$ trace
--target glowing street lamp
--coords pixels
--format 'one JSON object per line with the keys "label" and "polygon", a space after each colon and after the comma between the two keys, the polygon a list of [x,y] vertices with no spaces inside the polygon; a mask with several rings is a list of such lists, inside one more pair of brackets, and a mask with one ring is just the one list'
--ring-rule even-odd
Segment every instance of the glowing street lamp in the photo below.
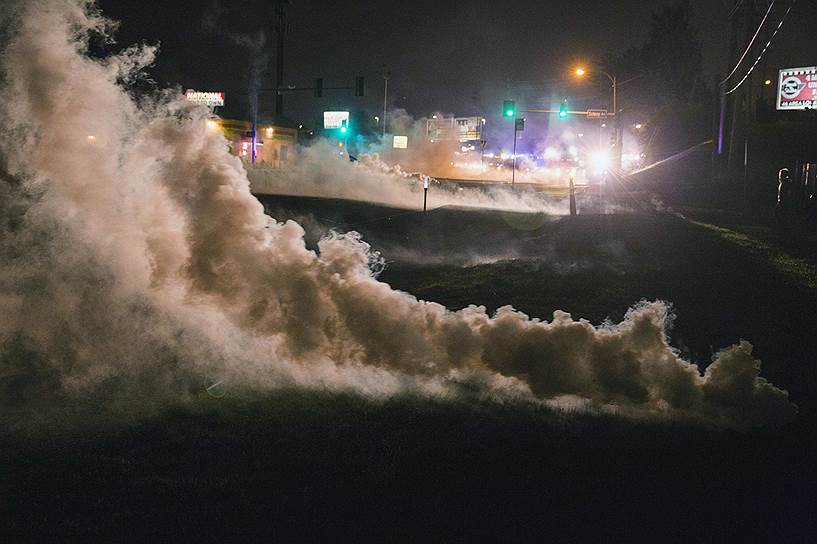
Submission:
{"label": "glowing street lamp", "polygon": [[[620,171],[621,165],[621,153],[622,147],[618,135],[619,118],[617,106],[617,78],[601,70],[596,70],[598,73],[603,75],[610,80],[612,89],[612,97],[614,121],[616,129],[615,133],[617,153],[616,156],[616,166]],[[583,67],[579,67],[574,72],[576,76],[583,77],[588,74],[587,70]]]}
{"label": "glowing street lamp", "polygon": [[[597,72],[607,77],[611,81],[612,87],[613,107],[613,111],[614,115],[617,115],[617,82],[615,77],[601,70],[597,70]],[[583,77],[588,74],[587,69],[580,67],[575,70],[575,75],[579,77]]]}

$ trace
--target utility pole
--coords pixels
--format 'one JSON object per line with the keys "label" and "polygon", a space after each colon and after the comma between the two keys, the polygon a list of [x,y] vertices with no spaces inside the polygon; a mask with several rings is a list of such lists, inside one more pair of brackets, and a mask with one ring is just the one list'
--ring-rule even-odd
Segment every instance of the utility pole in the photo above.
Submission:
{"label": "utility pole", "polygon": [[275,96],[275,116],[279,123],[283,114],[283,95],[281,91],[284,85],[284,50],[286,27],[286,8],[290,0],[277,0],[275,7],[275,29],[277,37],[276,63]]}
{"label": "utility pole", "polygon": [[612,85],[612,96],[614,116],[614,121],[616,145],[616,158],[615,169],[617,172],[621,172],[622,164],[623,142],[623,126],[617,105],[617,77],[606,74],[610,78]]}
{"label": "utility pole", "polygon": [[388,89],[388,81],[391,76],[391,73],[384,64],[383,68],[384,86],[384,95],[383,118],[383,123],[382,130],[383,138],[385,141],[386,131],[387,107]]}

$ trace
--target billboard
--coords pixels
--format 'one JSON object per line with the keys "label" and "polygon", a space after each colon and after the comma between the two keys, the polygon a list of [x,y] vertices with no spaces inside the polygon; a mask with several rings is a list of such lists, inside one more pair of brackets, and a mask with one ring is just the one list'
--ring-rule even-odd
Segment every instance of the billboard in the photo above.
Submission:
{"label": "billboard", "polygon": [[349,111],[324,111],[324,129],[334,129],[341,128],[344,120],[347,121],[347,126],[349,123]]}
{"label": "billboard", "polygon": [[393,138],[393,148],[398,149],[407,149],[408,145],[408,136],[401,136],[395,135]]}
{"label": "billboard", "polygon": [[814,109],[817,105],[817,67],[781,69],[779,73],[777,100],[777,110],[797,110]]}
{"label": "billboard", "polygon": [[442,140],[457,140],[462,142],[475,140],[479,140],[481,137],[484,119],[480,117],[441,117],[435,116],[427,120],[427,135],[429,139],[433,141]]}
{"label": "billboard", "polygon": [[225,92],[200,92],[189,89],[185,91],[184,95],[187,101],[197,104],[211,107],[224,106]]}

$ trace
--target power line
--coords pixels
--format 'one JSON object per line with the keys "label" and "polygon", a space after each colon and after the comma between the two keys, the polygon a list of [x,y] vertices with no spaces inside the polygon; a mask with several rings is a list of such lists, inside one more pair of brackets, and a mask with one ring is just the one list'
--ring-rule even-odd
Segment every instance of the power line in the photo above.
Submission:
{"label": "power line", "polygon": [[739,0],[730,12],[728,16],[729,20],[731,18],[743,4],[745,0]]}
{"label": "power line", "polygon": [[[754,35],[743,54],[738,61],[733,69],[719,85],[723,85],[734,75],[750,50],[762,29],[775,4],[775,0],[772,0],[765,15],[759,25]],[[735,9],[741,5],[739,4]]]}
{"label": "power line", "polygon": [[798,0],[793,0],[791,5],[781,19],[779,24],[772,34],[767,43],[747,73],[735,87],[725,93],[726,95],[731,94],[737,90],[748,78],[752,73],[770,46],[774,38],[782,27],[788,15],[792,10],[797,1]]}

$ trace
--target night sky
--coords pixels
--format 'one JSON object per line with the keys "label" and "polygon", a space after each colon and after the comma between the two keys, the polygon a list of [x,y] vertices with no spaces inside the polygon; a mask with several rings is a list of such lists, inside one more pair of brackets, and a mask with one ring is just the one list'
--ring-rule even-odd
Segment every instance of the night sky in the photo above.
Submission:
{"label": "night sky", "polygon": [[[417,117],[435,111],[465,115],[493,113],[502,97],[517,98],[523,107],[547,106],[554,96],[582,95],[592,103],[594,92],[563,78],[576,63],[587,63],[641,44],[649,31],[651,9],[674,0],[573,0],[569,2],[540,0],[469,1],[417,0],[410,2],[346,2],[315,0],[293,0],[289,10],[289,31],[286,44],[285,79],[288,85],[311,86],[315,77],[323,77],[325,86],[351,86],[356,75],[366,76],[367,97],[355,99],[350,91],[327,91],[320,100],[308,92],[285,96],[285,114],[296,122],[310,123],[320,111],[328,109],[382,109],[383,91],[382,66],[387,63],[393,75],[390,81],[390,107],[401,107]],[[122,22],[117,38],[121,47],[134,42],[161,43],[161,53],[152,74],[160,85],[227,92],[227,105],[221,113],[225,116],[247,116],[249,88],[273,86],[274,75],[273,1],[184,0],[140,2],[129,0],[101,0],[100,5],[107,15]],[[704,70],[709,81],[727,69],[725,23],[731,0],[693,1],[698,35],[704,47]],[[777,63],[814,65],[817,59],[808,25],[813,23],[814,0],[801,0],[797,14],[788,20],[770,55],[770,73],[776,73]],[[261,93],[260,116],[272,113],[272,94]]]}

